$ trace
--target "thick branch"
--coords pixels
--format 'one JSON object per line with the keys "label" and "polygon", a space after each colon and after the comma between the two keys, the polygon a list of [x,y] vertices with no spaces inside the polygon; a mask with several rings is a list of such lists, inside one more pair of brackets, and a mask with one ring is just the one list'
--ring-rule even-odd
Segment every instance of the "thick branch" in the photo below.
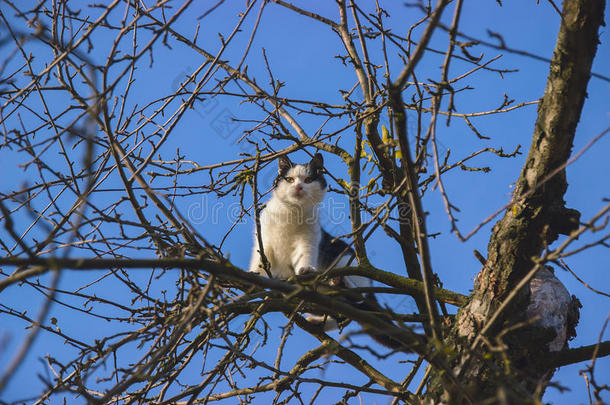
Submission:
{"label": "thick branch", "polygon": [[[0,258],[0,265],[17,266],[30,266],[0,281],[0,289],[30,278],[44,274],[52,269],[92,270],[118,268],[180,268],[190,270],[201,270],[225,279],[232,279],[240,281],[267,280],[272,284],[276,283],[287,284],[282,281],[263,278],[251,273],[243,271],[228,264],[224,264],[210,260],[202,260],[175,258],[143,259],[81,258],[76,259],[54,258],[11,258]],[[360,267],[337,268],[330,271],[326,276],[330,278],[342,275],[360,275],[396,288],[403,289],[406,294],[422,294],[424,289],[422,282],[408,278],[370,266],[358,266]],[[455,305],[465,304],[466,296],[446,289],[436,288],[435,293],[436,297],[444,302]],[[302,279],[306,279],[310,276],[303,276]]]}
{"label": "thick branch", "polygon": [[610,341],[604,341],[599,343],[580,347],[572,349],[566,349],[552,354],[549,363],[549,367],[560,367],[581,362],[603,357],[610,356]]}

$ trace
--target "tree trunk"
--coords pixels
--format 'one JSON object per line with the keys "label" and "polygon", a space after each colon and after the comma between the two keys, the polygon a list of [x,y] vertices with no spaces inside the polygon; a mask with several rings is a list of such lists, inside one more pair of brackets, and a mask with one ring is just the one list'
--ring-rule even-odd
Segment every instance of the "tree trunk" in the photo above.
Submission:
{"label": "tree trunk", "polygon": [[[465,306],[460,310],[446,343],[455,349],[454,371],[476,401],[504,397],[511,403],[522,403],[527,398],[541,397],[546,383],[554,370],[544,363],[548,353],[548,344],[555,336],[555,332],[528,324],[519,324],[527,320],[526,309],[530,301],[530,288],[523,288],[541,266],[534,259],[542,254],[545,247],[557,239],[559,234],[567,235],[578,227],[579,212],[565,208],[563,197],[567,187],[564,165],[569,158],[577,125],[586,94],[586,89],[598,42],[598,29],[603,22],[604,0],[564,0],[562,18],[544,96],[540,102],[530,150],[517,183],[511,207],[494,227],[488,247],[488,255],[485,265],[477,277],[474,290]],[[427,396],[435,403],[460,403],[462,400],[443,390],[438,374],[432,374]],[[506,349],[497,351],[491,350],[491,345]]]}

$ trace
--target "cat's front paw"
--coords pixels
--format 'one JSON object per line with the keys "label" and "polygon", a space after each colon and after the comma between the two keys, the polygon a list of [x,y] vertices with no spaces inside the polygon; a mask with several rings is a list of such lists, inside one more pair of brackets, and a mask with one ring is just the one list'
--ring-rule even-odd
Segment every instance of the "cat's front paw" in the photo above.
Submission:
{"label": "cat's front paw", "polygon": [[298,268],[296,272],[297,275],[304,275],[313,273],[317,273],[317,269],[315,267],[311,266],[305,266]]}

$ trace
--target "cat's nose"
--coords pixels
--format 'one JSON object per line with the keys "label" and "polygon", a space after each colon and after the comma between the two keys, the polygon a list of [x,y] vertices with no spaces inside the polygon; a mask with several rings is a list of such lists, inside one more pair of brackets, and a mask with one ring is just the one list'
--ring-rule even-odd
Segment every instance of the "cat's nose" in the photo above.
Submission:
{"label": "cat's nose", "polygon": [[301,191],[303,188],[301,184],[297,184],[296,183],[295,188],[297,191]]}

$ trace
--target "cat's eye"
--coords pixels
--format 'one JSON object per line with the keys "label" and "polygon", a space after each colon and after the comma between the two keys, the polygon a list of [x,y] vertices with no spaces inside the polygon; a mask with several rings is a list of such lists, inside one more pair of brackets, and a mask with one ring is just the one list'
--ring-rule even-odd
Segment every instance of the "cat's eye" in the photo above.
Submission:
{"label": "cat's eye", "polygon": [[306,177],[304,180],[305,183],[311,183],[313,180],[313,178],[311,177]]}
{"label": "cat's eye", "polygon": [[293,183],[294,182],[294,178],[292,177],[285,177],[285,180],[290,183]]}

